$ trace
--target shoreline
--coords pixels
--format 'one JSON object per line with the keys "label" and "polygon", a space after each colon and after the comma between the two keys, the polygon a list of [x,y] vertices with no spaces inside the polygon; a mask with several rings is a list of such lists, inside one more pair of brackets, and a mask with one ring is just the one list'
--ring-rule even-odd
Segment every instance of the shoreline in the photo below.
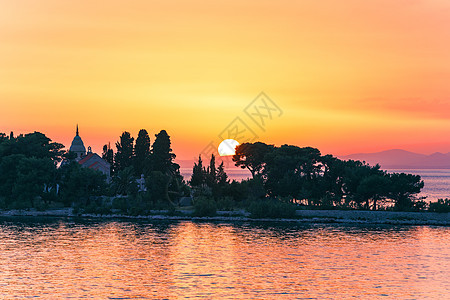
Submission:
{"label": "shoreline", "polygon": [[55,217],[78,218],[120,219],[145,220],[159,220],[178,221],[182,220],[191,221],[204,221],[253,222],[275,222],[298,223],[324,223],[347,224],[374,225],[378,224],[385,225],[421,225],[444,226],[450,226],[450,213],[422,212],[396,212],[388,211],[328,210],[296,210],[297,218],[250,218],[248,213],[242,210],[238,211],[218,211],[216,216],[210,217],[197,217],[187,214],[189,210],[180,211],[184,215],[168,215],[168,211],[153,211],[151,215],[137,216],[132,216],[121,214],[111,214],[107,215],[91,214],[73,214],[72,208],[66,208],[64,209],[58,209],[42,211],[30,210],[10,210],[0,211],[0,217]]}

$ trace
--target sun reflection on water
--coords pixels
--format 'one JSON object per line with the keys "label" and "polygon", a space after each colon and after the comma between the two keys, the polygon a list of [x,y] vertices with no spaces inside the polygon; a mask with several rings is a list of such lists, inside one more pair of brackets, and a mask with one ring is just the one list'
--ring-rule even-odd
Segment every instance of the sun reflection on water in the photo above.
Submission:
{"label": "sun reflection on water", "polygon": [[443,227],[360,227],[319,225],[241,224],[180,222],[138,223],[109,221],[105,222],[79,223],[71,221],[21,222],[8,220],[1,223],[0,236],[0,298],[39,296],[43,298],[168,298],[172,299],[190,297],[247,299],[252,298],[276,299],[283,298],[347,298],[356,297],[371,298],[384,296],[401,299],[414,298],[445,298],[450,288],[450,280],[447,275],[450,268],[450,229]]}

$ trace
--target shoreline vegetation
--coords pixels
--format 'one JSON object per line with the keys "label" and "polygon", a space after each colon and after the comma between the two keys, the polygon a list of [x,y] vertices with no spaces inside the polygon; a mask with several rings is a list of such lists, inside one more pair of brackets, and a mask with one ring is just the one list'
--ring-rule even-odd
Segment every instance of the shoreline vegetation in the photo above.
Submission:
{"label": "shoreline vegetation", "polygon": [[380,169],[379,165],[372,166],[360,161],[348,160],[344,161],[330,155],[322,155],[317,148],[288,145],[275,146],[259,142],[239,144],[232,159],[236,166],[251,171],[252,178],[240,181],[229,181],[223,162],[217,167],[214,154],[209,159],[209,163],[204,166],[201,155],[194,164],[191,178],[187,182],[180,173],[180,166],[174,161],[176,157],[172,150],[170,137],[164,129],[158,132],[152,144],[147,130],[141,128],[136,139],[128,132],[123,132],[116,144],[116,152],[105,144],[101,158],[111,165],[110,176],[79,164],[80,158],[76,153],[64,150],[64,145],[53,142],[42,133],[36,132],[17,136],[0,133],[0,216],[11,216],[17,214],[44,215],[63,211],[62,216],[91,216],[114,217],[177,219],[224,218],[228,220],[319,220],[330,222],[398,222],[417,224],[424,222],[448,225],[448,214],[450,210],[450,199],[440,199],[436,202],[429,202],[418,196],[424,184],[420,176],[402,173],[388,173]]}
{"label": "shoreline vegetation", "polygon": [[194,221],[247,222],[270,222],[327,224],[334,223],[338,224],[383,225],[418,225],[441,226],[450,226],[450,213],[420,212],[366,211],[357,211],[353,210],[349,211],[339,210],[297,210],[294,217],[288,218],[253,218],[250,213],[244,210],[230,211],[217,211],[215,216],[195,216],[195,212],[193,208],[186,208],[172,212],[168,210],[158,210],[150,211],[148,215],[141,215],[133,216],[114,212],[105,215],[90,213],[81,213],[75,214],[72,208],[64,208],[42,211],[38,211],[34,209],[24,210],[8,210],[0,211],[0,217],[29,217],[84,218],[107,219],[125,219],[155,221]]}

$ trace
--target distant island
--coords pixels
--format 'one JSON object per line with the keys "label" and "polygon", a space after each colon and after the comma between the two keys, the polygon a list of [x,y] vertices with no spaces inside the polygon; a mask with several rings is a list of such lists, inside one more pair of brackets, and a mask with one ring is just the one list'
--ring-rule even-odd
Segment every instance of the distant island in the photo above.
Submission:
{"label": "distant island", "polygon": [[437,152],[430,155],[420,154],[399,149],[394,149],[372,153],[359,153],[341,156],[338,157],[345,160],[355,160],[364,161],[372,166],[378,164],[385,169],[450,169],[450,153],[443,153]]}

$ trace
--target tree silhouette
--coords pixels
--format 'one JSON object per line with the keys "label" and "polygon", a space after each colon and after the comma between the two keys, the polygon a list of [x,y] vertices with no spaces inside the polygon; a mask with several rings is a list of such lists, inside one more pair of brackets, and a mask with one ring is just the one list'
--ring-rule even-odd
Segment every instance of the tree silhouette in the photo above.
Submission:
{"label": "tree silhouette", "polygon": [[110,173],[113,174],[114,174],[113,170],[114,164],[114,153],[112,149],[110,148],[110,144],[106,145],[106,143],[103,147],[103,149],[102,158],[110,164]]}
{"label": "tree silhouette", "polygon": [[9,155],[14,154],[22,154],[28,157],[45,158],[49,158],[54,161],[55,164],[61,161],[63,157],[64,151],[63,152],[64,145],[59,143],[51,142],[51,139],[47,137],[43,134],[39,132],[35,132],[27,134],[16,137],[11,136],[9,140],[3,139],[3,141],[0,145],[0,157]]}
{"label": "tree silhouette", "polygon": [[[151,158],[153,172],[151,173],[157,172],[161,173],[159,177],[161,178],[160,182],[164,182],[164,195],[167,195],[167,199],[172,203],[172,201],[169,196],[169,188],[173,180],[177,180],[177,178],[181,177],[179,169],[179,165],[173,162],[176,156],[172,151],[170,137],[165,130],[161,130],[158,134],[155,135],[155,140],[152,146],[152,160]],[[167,178],[167,181],[162,179]]]}
{"label": "tree silhouette", "polygon": [[115,195],[136,195],[138,192],[138,185],[136,181],[137,178],[134,175],[134,171],[131,166],[117,172],[112,181],[112,188]]}
{"label": "tree silhouette", "polygon": [[199,154],[198,162],[196,163],[194,163],[193,170],[190,181],[190,185],[193,187],[198,187],[202,186],[205,182],[205,174],[201,157]]}
{"label": "tree silhouette", "polygon": [[321,172],[321,166],[319,162],[320,157],[320,151],[314,148],[308,147],[301,148],[296,146],[288,145],[284,145],[273,150],[265,156],[266,163],[264,169],[265,182],[268,193],[274,196],[291,197],[298,199],[307,199],[309,205],[313,205],[313,200],[317,200],[317,178]]}
{"label": "tree silhouette", "polygon": [[389,188],[390,194],[390,198],[394,201],[395,205],[395,209],[400,210],[409,210],[413,207],[414,203],[414,195],[420,192],[423,187],[424,187],[424,183],[419,175],[415,175],[402,173],[394,173],[389,175],[390,183]]}
{"label": "tree silhouette", "polygon": [[114,159],[114,168],[115,172],[121,171],[128,167],[132,166],[133,160],[133,145],[134,139],[128,131],[124,131],[120,137],[120,141],[116,142],[116,146],[117,150]]}
{"label": "tree silhouette", "polygon": [[376,210],[378,201],[385,199],[388,195],[390,183],[391,183],[388,177],[385,176],[385,174],[375,174],[369,176],[362,179],[357,189],[358,196],[361,197],[362,202],[366,201],[365,208],[370,210],[370,200],[372,200],[372,209]]}
{"label": "tree silhouette", "polygon": [[172,152],[171,145],[170,137],[165,130],[161,130],[158,134],[155,135],[155,140],[152,146],[152,169],[155,171],[159,171],[165,174],[169,173],[173,173],[175,168],[173,161],[175,159],[176,155]]}
{"label": "tree silhouette", "polygon": [[207,185],[208,186],[212,188],[217,182],[216,177],[216,173],[215,158],[214,154],[211,154],[210,164],[209,165],[205,173],[205,181]]}
{"label": "tree silhouette", "polygon": [[31,207],[35,207],[35,199],[38,197],[45,198],[46,194],[49,193],[52,187],[56,189],[56,169],[52,161],[48,158],[44,158],[26,157],[15,163],[18,163],[15,183],[13,189],[13,197],[23,203],[30,202]]}
{"label": "tree silhouette", "polygon": [[235,163],[235,165],[243,169],[247,168],[251,173],[253,177],[261,175],[265,162],[265,156],[272,151],[274,147],[261,142],[257,142],[253,143],[244,143],[237,146],[235,150],[235,154],[232,159]]}
{"label": "tree silhouette", "polygon": [[104,194],[106,186],[106,176],[99,171],[83,167],[76,162],[72,162],[69,164],[65,165],[58,170],[61,174],[60,190],[61,196],[66,206],[74,205],[85,207],[90,204],[93,196],[99,196]]}
{"label": "tree silhouette", "polygon": [[224,166],[223,160],[217,169],[217,173],[216,177],[217,183],[219,186],[225,186],[228,182],[228,176],[225,171]]}
{"label": "tree silhouette", "polygon": [[16,137],[12,134],[8,137],[4,134],[0,134],[0,198],[2,206],[7,207],[11,205],[21,207],[35,207],[35,199],[42,199],[45,201],[49,199],[48,194],[53,187],[53,194],[56,187],[56,164],[62,160],[64,153],[62,144],[51,142],[51,140],[43,134],[39,132],[34,132],[24,135],[20,135]]}
{"label": "tree silhouette", "polygon": [[150,161],[150,137],[145,129],[141,129],[138,134],[135,145],[134,152],[134,169],[137,176],[139,176],[144,173],[148,172],[149,165]]}

